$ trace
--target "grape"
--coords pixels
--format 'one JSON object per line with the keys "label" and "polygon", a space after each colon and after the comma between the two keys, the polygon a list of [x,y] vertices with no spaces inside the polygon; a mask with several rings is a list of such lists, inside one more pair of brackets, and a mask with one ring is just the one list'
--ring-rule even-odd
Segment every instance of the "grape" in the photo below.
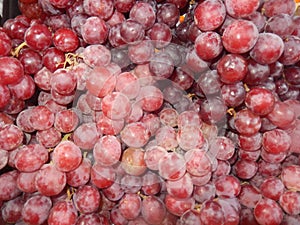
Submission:
{"label": "grape", "polygon": [[241,149],[240,148],[238,154],[239,158],[246,160],[253,161],[257,161],[259,159],[261,152],[261,150],[260,149],[253,151],[248,151]]}
{"label": "grape", "polygon": [[50,81],[52,90],[62,95],[67,95],[72,93],[76,87],[77,81],[75,76],[64,69],[59,69],[55,71],[51,77]]}
{"label": "grape", "polygon": [[193,72],[186,66],[181,66],[183,67],[179,67],[175,68],[175,69],[171,77],[170,78],[174,84],[183,90],[187,90],[192,87],[192,86],[194,82],[195,81]]}
{"label": "grape", "polygon": [[223,175],[225,176],[218,177],[215,182],[216,192],[216,194],[220,197],[228,197],[230,198],[238,196],[239,192],[240,194],[241,186],[237,178],[231,175]]}
{"label": "grape", "polygon": [[160,223],[164,220],[166,213],[166,208],[162,200],[155,196],[147,196],[142,200],[141,209],[141,213],[146,222],[152,224],[162,224]]}
{"label": "grape", "polygon": [[2,206],[2,210],[1,212],[3,220],[7,223],[17,223],[22,217],[22,210],[25,202],[23,198],[20,196],[5,202]]}
{"label": "grape", "polygon": [[160,146],[153,146],[148,148],[147,148],[145,152],[144,157],[145,163],[148,168],[152,170],[158,170],[159,160],[163,157],[168,154],[166,149]]}
{"label": "grape", "polygon": [[8,151],[4,150],[0,150],[0,160],[1,158],[0,163],[0,170],[2,169],[7,165],[8,161],[9,155]]}
{"label": "grape", "polygon": [[144,219],[144,218],[140,216],[134,219],[129,221],[128,224],[129,225],[148,225],[148,224]]}
{"label": "grape", "polygon": [[53,43],[56,48],[64,52],[70,52],[74,51],[78,48],[79,44],[79,42],[78,38],[76,34],[72,29],[68,28],[64,28],[62,27],[55,31],[54,35],[53,36]]}
{"label": "grape", "polygon": [[184,156],[186,163],[186,168],[187,172],[194,176],[200,176],[198,177],[204,176],[210,173],[212,169],[212,164],[208,155],[205,150],[201,149],[192,149],[188,151],[187,151]]}
{"label": "grape", "polygon": [[9,86],[10,93],[16,97],[21,100],[27,100],[31,98],[34,95],[35,91],[35,86],[34,81],[32,77],[28,75],[25,75],[19,83],[10,85]]}
{"label": "grape", "polygon": [[239,159],[235,164],[234,167],[237,177],[241,178],[239,179],[244,179],[244,180],[252,178],[257,172],[258,168],[258,164],[255,161],[243,159]]}
{"label": "grape", "polygon": [[284,191],[284,187],[285,188],[282,182],[279,178],[273,177],[267,178],[269,179],[264,180],[260,187],[261,192],[264,197],[272,199],[276,201],[280,200],[279,199],[282,195]]}
{"label": "grape", "polygon": [[50,81],[52,73],[46,68],[48,67],[44,67],[38,71],[34,76],[34,81],[37,86],[38,87],[43,90],[48,91],[52,88],[51,87]]}
{"label": "grape", "polygon": [[219,75],[222,82],[226,84],[231,84],[239,82],[243,80],[247,73],[248,72],[247,63],[244,57],[240,55],[234,54],[227,54],[221,58],[217,65],[217,70]]}
{"label": "grape", "polygon": [[141,41],[144,39],[145,33],[143,27],[143,25],[137,21],[136,21],[132,19],[128,19],[123,22],[122,23],[120,29],[120,34],[121,38],[125,43],[130,44],[136,43]]}
{"label": "grape", "polygon": [[185,125],[187,126],[183,127],[178,131],[177,136],[177,140],[179,145],[183,150],[187,151],[191,149],[200,148],[204,146],[205,140],[202,132],[200,128],[194,125]]}
{"label": "grape", "polygon": [[165,148],[165,149],[170,150],[175,149],[178,145],[178,143],[176,137],[176,130],[173,128],[169,126],[162,126],[156,131],[155,138],[157,145],[158,145]]}
{"label": "grape", "polygon": [[255,135],[260,130],[261,126],[261,118],[253,113],[248,109],[243,109],[236,113],[236,115],[234,118],[234,125],[238,132],[243,135],[250,136]]}
{"label": "grape", "polygon": [[181,199],[176,198],[168,194],[167,194],[164,200],[165,205],[167,210],[172,214],[177,216],[181,216],[186,212],[191,209],[195,206],[195,201],[193,198]]}
{"label": "grape", "polygon": [[33,171],[35,172],[20,172],[17,179],[17,184],[18,188],[24,192],[29,193],[33,193],[37,191],[36,187],[35,186],[35,178],[38,171]]}
{"label": "grape", "polygon": [[126,13],[130,11],[130,10],[136,3],[136,1],[134,0],[129,0],[125,1],[117,0],[118,1],[114,1],[114,6],[118,11],[122,13]]}
{"label": "grape", "polygon": [[30,74],[34,74],[42,68],[42,56],[37,52],[29,48],[26,48],[21,50],[18,56],[19,61],[21,62],[24,68],[24,72]]}
{"label": "grape", "polygon": [[295,190],[295,191],[299,190],[299,184],[298,179],[299,181],[299,175],[300,167],[297,165],[289,165],[291,166],[287,166],[282,169],[281,176],[282,181],[286,188],[290,190]]}
{"label": "grape", "polygon": [[116,81],[116,77],[106,68],[102,66],[98,66],[93,69],[90,74],[87,80],[86,86],[88,91],[92,94],[98,97],[103,97],[112,92],[115,87]]}
{"label": "grape", "polygon": [[103,136],[99,133],[98,133],[96,124],[92,122],[82,123],[74,132],[73,135],[73,140],[76,145],[80,148],[86,150],[88,150],[93,149],[93,148],[100,136]]}
{"label": "grape", "polygon": [[179,154],[175,152],[169,152],[159,160],[158,165],[158,171],[160,176],[168,180],[177,180],[184,176],[184,175],[186,171],[185,159]]}
{"label": "grape", "polygon": [[159,52],[155,54],[154,54],[149,64],[149,68],[152,74],[158,78],[161,79],[165,78],[169,78],[172,74],[174,70],[174,63],[172,59],[168,53],[163,52]]}
{"label": "grape", "polygon": [[129,115],[131,111],[131,104],[129,98],[121,92],[112,92],[104,97],[101,102],[102,110],[103,114],[107,117],[113,120],[119,120],[123,119]]}
{"label": "grape", "polygon": [[170,28],[164,23],[160,23],[158,22],[154,24],[149,31],[149,36],[150,40],[152,40],[156,48],[161,48],[165,47],[171,42],[172,36],[172,32]]}
{"label": "grape", "polygon": [[146,170],[147,169],[146,164],[144,158],[144,153],[143,149],[139,148],[136,148],[130,147],[126,149],[123,152],[121,160],[121,165],[124,170],[127,174],[138,176],[143,174]]}
{"label": "grape", "polygon": [[188,67],[189,65],[190,70],[191,70],[196,73],[200,73],[206,71],[208,68],[209,63],[201,59],[196,53],[195,49],[191,49],[187,54],[185,60]]}
{"label": "grape", "polygon": [[10,151],[18,147],[22,144],[24,136],[22,131],[18,126],[11,124],[6,124],[8,125],[1,126],[0,129],[0,149],[7,150],[5,151]]}
{"label": "grape", "polygon": [[225,223],[238,224],[239,224],[240,216],[239,214],[240,208],[238,209],[233,206],[230,201],[221,199],[218,200],[218,201],[221,206],[224,213],[225,221]]}
{"label": "grape", "polygon": [[255,218],[259,224],[265,225],[266,224],[281,224],[281,222],[283,218],[283,214],[282,210],[278,204],[273,200],[266,198],[262,198],[257,204],[254,209],[254,214]]}
{"label": "grape", "polygon": [[150,132],[147,128],[145,124],[141,122],[134,122],[126,125],[125,126],[121,132],[121,139],[127,146],[135,148],[139,148],[144,146],[149,140],[150,136]]}
{"label": "grape", "polygon": [[9,104],[10,98],[11,96],[10,89],[5,85],[0,84],[0,108],[3,108]]}
{"label": "grape", "polygon": [[47,49],[52,43],[52,38],[51,33],[47,26],[43,24],[35,24],[31,26],[26,30],[24,38],[26,42],[27,45],[32,48],[39,51]]}
{"label": "grape", "polygon": [[124,193],[138,193],[142,186],[142,179],[144,179],[140,176],[138,176],[126,174],[120,179],[120,186]]}
{"label": "grape", "polygon": [[251,184],[246,184],[248,183],[241,185],[241,190],[238,196],[239,201],[241,204],[242,205],[248,208],[249,208],[253,209],[258,202],[262,197],[261,192],[260,194],[260,189]]}
{"label": "grape", "polygon": [[60,50],[55,47],[51,47],[47,49],[46,49],[43,55],[42,56],[42,60],[43,66],[47,68],[50,72],[55,72],[56,69],[61,68],[62,68],[66,58],[64,52]]}
{"label": "grape", "polygon": [[64,172],[68,172],[73,170],[77,168],[80,164],[82,160],[82,154],[80,148],[70,141],[64,141],[62,142],[61,142],[54,148],[52,158],[54,164],[57,169]]}
{"label": "grape", "polygon": [[42,167],[48,160],[49,156],[48,155],[48,151],[44,146],[37,144],[28,144],[30,145],[25,145],[20,147],[19,150],[16,155],[14,160],[15,166],[19,171],[26,172],[32,172],[36,171]]}
{"label": "grape", "polygon": [[21,62],[15,58],[7,56],[4,56],[0,58],[0,73],[1,79],[0,84],[3,85],[15,84],[19,83],[22,79],[24,75],[24,69]]}
{"label": "grape", "polygon": [[60,193],[64,188],[66,184],[66,176],[65,172],[60,171],[52,164],[45,164],[39,169],[37,174],[35,178],[35,185],[37,189],[42,195],[49,196],[54,196]]}
{"label": "grape", "polygon": [[226,160],[230,159],[233,155],[235,151],[235,147],[233,142],[231,139],[224,137],[216,137],[216,139],[211,143],[209,152],[215,157],[220,160]]}
{"label": "grape", "polygon": [[200,217],[201,223],[205,225],[212,224],[223,224],[225,220],[224,213],[221,206],[218,202],[210,200],[209,200],[205,202],[204,202],[200,210]]}
{"label": "grape", "polygon": [[109,225],[109,223],[108,218],[103,215],[94,213],[90,214],[83,214],[78,217],[76,223],[76,225],[84,224],[89,225]]}
{"label": "grape", "polygon": [[176,5],[172,3],[164,3],[166,4],[162,4],[158,7],[156,15],[158,23],[159,22],[161,22],[166,24],[170,27],[174,27],[178,21],[179,20],[180,12]]}
{"label": "grape", "polygon": [[[278,14],[269,18],[267,22],[265,27],[265,31],[268,32],[276,34],[282,37],[284,37],[288,35],[291,35],[294,30],[293,20],[292,17],[287,14]],[[278,27],[281,27],[281,29],[278,29]]]}
{"label": "grape", "polygon": [[11,200],[21,194],[21,190],[17,188],[17,180],[16,182],[19,173],[17,170],[13,170],[8,172],[7,172],[0,175],[0,182],[1,180],[0,187],[0,191],[1,189],[0,196],[0,200],[3,201]]}
{"label": "grape", "polygon": [[144,194],[149,195],[153,195],[158,194],[161,190],[162,186],[161,179],[157,174],[149,171],[148,171],[143,175],[142,180],[142,185],[141,190],[142,190]]}
{"label": "grape", "polygon": [[103,165],[108,166],[110,166],[117,163],[119,160],[121,156],[121,151],[122,151],[120,142],[119,141],[115,136],[110,135],[106,135],[106,136],[101,137],[95,144],[93,151],[93,155],[95,160]]}
{"label": "grape", "polygon": [[184,176],[175,181],[169,180],[166,181],[166,187],[168,194],[172,195],[172,196],[177,198],[184,199],[188,198],[192,196],[193,188],[193,184],[191,178],[187,172]]}
{"label": "grape", "polygon": [[124,225],[128,224],[128,220],[122,216],[122,215],[117,207],[115,208],[113,208],[110,213],[110,218],[113,223],[117,225]]}
{"label": "grape", "polygon": [[[244,101],[246,94],[246,92],[242,82],[237,82],[239,83],[231,84],[226,84],[221,87],[221,93],[222,97],[224,100],[225,104],[229,107],[235,107],[241,105]],[[247,78],[247,75],[246,76]]]}
{"label": "grape", "polygon": [[91,161],[87,158],[83,158],[80,164],[76,169],[66,173],[66,183],[73,187],[79,187],[79,186],[87,184],[90,179],[90,175],[92,164],[91,166]]}
{"label": "grape", "polygon": [[263,148],[261,150],[261,158],[267,162],[272,163],[280,163],[284,161],[287,155],[287,153],[285,152],[278,153],[276,154],[268,152]]}
{"label": "grape", "polygon": [[50,109],[45,106],[39,105],[41,106],[37,106],[32,109],[30,114],[29,121],[30,122],[32,127],[36,130],[45,130],[51,128],[54,123],[55,117],[54,113],[50,111]]}
{"label": "grape", "polygon": [[234,0],[227,0],[224,2],[226,7],[227,13],[233,17],[240,18],[240,17],[244,17],[252,15],[258,8],[260,4],[260,2],[259,0],[247,1],[238,2]]}
{"label": "grape", "polygon": [[293,15],[296,9],[296,5],[294,1],[290,0],[278,0],[280,1],[270,0],[272,1],[264,2],[263,7],[263,11],[266,16],[271,17],[278,14],[283,13],[285,13],[289,15]]}
{"label": "grape", "polygon": [[[208,32],[204,32],[198,35],[195,41],[195,49],[198,56],[202,59],[206,61],[212,60],[213,59],[217,57],[222,52],[223,48],[221,37],[218,33],[210,31]],[[224,45],[224,40],[223,43]]]}
{"label": "grape", "polygon": [[258,39],[254,46],[250,52],[250,56],[256,61],[261,64],[269,64],[274,63],[280,58],[284,51],[284,43],[282,39],[276,34],[265,32],[267,33],[261,33],[258,35]]}
{"label": "grape", "polygon": [[253,59],[249,59],[248,62],[248,72],[245,78],[244,77],[244,82],[248,84],[246,85],[258,85],[262,83],[267,80],[270,74],[270,69],[269,65],[263,65],[258,63],[254,60]]}
{"label": "grape", "polygon": [[111,186],[102,190],[103,193],[105,197],[111,201],[119,201],[123,196],[125,192],[124,191],[119,183],[120,182],[114,182]]}
{"label": "grape", "polygon": [[279,202],[280,206],[282,207],[284,211],[290,215],[295,215],[299,214],[300,206],[300,196],[298,192],[297,192],[286,190],[287,191],[282,191],[284,192],[280,195]]}
{"label": "grape", "polygon": [[99,188],[106,188],[111,186],[114,182],[116,178],[116,172],[114,168],[110,167],[105,167],[101,165],[98,163],[94,163],[92,167],[91,168],[91,172],[90,174],[92,183]]}
{"label": "grape", "polygon": [[154,25],[156,16],[153,8],[150,3],[144,2],[136,2],[131,8],[129,14],[129,18],[133,20],[137,21],[142,24],[145,30],[147,30],[151,28]]}
{"label": "grape", "polygon": [[294,86],[298,86],[299,84],[299,71],[298,67],[289,67],[284,69],[286,81],[292,85]]}
{"label": "grape", "polygon": [[[92,17],[87,18],[81,27],[81,34],[83,38],[84,41],[89,44],[101,44],[105,42],[107,38],[109,30],[107,25],[105,21],[101,18],[96,16],[92,16]],[[97,29],[94,28],[97,27]]]}
{"label": "grape", "polygon": [[223,2],[218,0],[208,0],[210,1],[206,1],[199,3],[195,9],[194,16],[194,18],[195,22],[199,29],[205,31],[211,31],[219,27],[224,22],[226,14],[226,10],[225,6]]}
{"label": "grape", "polygon": [[265,150],[270,153],[277,154],[285,152],[290,148],[291,140],[290,136],[283,130],[279,129],[274,129],[270,131],[268,131],[263,134],[262,145]]}
{"label": "grape", "polygon": [[245,101],[247,107],[253,112],[258,115],[262,115],[260,116],[266,115],[271,112],[274,108],[275,100],[274,96],[272,92],[266,89],[262,88],[253,88],[246,94]]}
{"label": "grape", "polygon": [[193,197],[197,202],[202,203],[206,201],[207,200],[213,199],[215,196],[215,187],[213,183],[208,183],[200,186],[196,185],[194,186]]}
{"label": "grape", "polygon": [[102,112],[95,120],[98,131],[100,134],[115,135],[120,133],[124,126],[124,120],[112,120],[105,116],[104,116]]}
{"label": "grape", "polygon": [[52,202],[50,198],[42,195],[35,195],[28,199],[25,203],[22,210],[22,217],[24,222],[30,224],[41,224],[48,219],[49,212],[52,206]]}
{"label": "grape", "polygon": [[1,49],[0,54],[1,58],[3,56],[9,55],[8,54],[10,51],[12,46],[12,42],[9,36],[5,32],[1,31],[0,33],[0,37]]}
{"label": "grape", "polygon": [[180,220],[178,224],[181,225],[188,225],[197,224],[201,224],[200,214],[199,211],[191,209],[191,210],[186,211],[180,218]]}
{"label": "grape", "polygon": [[113,1],[108,1],[104,0],[100,1],[90,0],[84,0],[83,2],[83,6],[84,10],[88,15],[93,16],[97,16],[103,19],[107,19],[112,15],[113,11]]}
{"label": "grape", "polygon": [[58,201],[51,209],[47,221],[49,225],[54,225],[60,223],[63,225],[71,224],[75,224],[77,219],[77,212],[75,207],[72,201],[68,200],[60,200],[62,201]]}
{"label": "grape", "polygon": [[[299,61],[298,46],[299,41],[299,37],[292,35],[287,35],[283,41],[284,43],[284,47],[283,52],[280,58],[279,59],[280,62],[285,65],[292,65],[298,62]],[[290,54],[287,53],[290,52]]]}
{"label": "grape", "polygon": [[120,201],[119,208],[120,212],[125,219],[130,220],[137,218],[141,211],[141,206],[142,204],[140,196],[136,194],[132,194],[128,193],[124,195]]}
{"label": "grape", "polygon": [[178,113],[175,109],[169,108],[164,108],[166,109],[162,109],[159,116],[160,120],[163,125],[171,126],[172,127],[176,127],[178,124],[178,118],[179,114]]}
{"label": "grape", "polygon": [[93,186],[89,185],[84,185],[79,187],[73,197],[74,204],[78,211],[83,214],[87,214],[92,213],[97,211],[101,203],[101,196],[97,188]]}
{"label": "grape", "polygon": [[253,48],[257,41],[259,36],[259,33],[257,28],[253,22],[246,20],[240,20],[242,19],[234,21],[226,27],[223,33],[222,42],[224,46],[225,49],[231,53],[237,53],[239,54],[247,52]]}

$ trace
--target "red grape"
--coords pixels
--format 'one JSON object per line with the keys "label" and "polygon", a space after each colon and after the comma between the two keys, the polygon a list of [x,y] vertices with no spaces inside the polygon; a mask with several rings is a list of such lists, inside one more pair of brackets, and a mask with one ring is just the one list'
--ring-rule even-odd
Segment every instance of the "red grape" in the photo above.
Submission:
{"label": "red grape", "polygon": [[222,41],[225,49],[231,53],[239,53],[237,54],[245,53],[252,49],[258,40],[259,34],[258,30],[254,23],[250,21],[246,20],[235,20],[230,24],[226,27],[223,33]]}
{"label": "red grape", "polygon": [[226,10],[225,6],[223,2],[219,0],[207,0],[209,1],[204,1],[197,5],[196,9],[195,7],[194,18],[195,22],[199,29],[205,31],[209,31],[213,30],[217,28],[222,24],[225,19],[226,14]]}

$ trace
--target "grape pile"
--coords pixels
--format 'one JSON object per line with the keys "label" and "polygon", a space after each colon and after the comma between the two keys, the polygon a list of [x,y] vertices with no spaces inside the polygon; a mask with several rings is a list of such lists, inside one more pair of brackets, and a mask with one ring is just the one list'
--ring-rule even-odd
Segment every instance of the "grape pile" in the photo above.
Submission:
{"label": "grape pile", "polygon": [[292,0],[64,0],[19,0],[21,15],[7,20],[0,29],[0,224],[33,225],[260,225],[300,225],[300,18],[296,1]]}

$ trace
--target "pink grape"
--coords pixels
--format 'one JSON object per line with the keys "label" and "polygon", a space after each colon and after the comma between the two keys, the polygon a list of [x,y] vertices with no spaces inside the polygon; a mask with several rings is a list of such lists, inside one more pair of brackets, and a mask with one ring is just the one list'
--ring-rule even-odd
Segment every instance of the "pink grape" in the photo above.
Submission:
{"label": "pink grape", "polygon": [[61,221],[64,221],[63,224],[75,224],[78,216],[77,217],[77,212],[75,207],[72,201],[68,200],[62,200],[58,202],[51,208],[47,221],[49,225],[54,225],[58,223],[61,223]]}
{"label": "pink grape", "polygon": [[35,184],[37,189],[42,195],[49,196],[53,196],[59,194],[64,188],[66,184],[66,176],[65,172],[60,171],[52,164],[44,164],[38,172],[35,179]]}
{"label": "pink grape", "polygon": [[52,202],[50,197],[48,197],[41,195],[35,195],[30,198],[26,201],[22,210],[22,217],[24,222],[32,224],[41,224],[45,221],[47,220],[50,210],[52,206]]}
{"label": "pink grape", "polygon": [[68,172],[73,170],[77,168],[80,164],[82,160],[82,154],[80,148],[70,141],[62,141],[54,148],[52,158],[54,164],[57,169],[64,172]]}
{"label": "pink grape", "polygon": [[14,161],[16,167],[19,171],[26,172],[32,172],[36,171],[42,167],[48,160],[49,159],[49,155],[48,151],[44,146],[37,144],[28,144],[30,145],[25,145],[19,148],[19,150],[16,155]]}
{"label": "pink grape", "polygon": [[95,212],[99,209],[101,202],[101,196],[98,190],[95,186],[88,185],[84,185],[79,187],[73,197],[74,204],[78,211],[84,214],[87,214]]}
{"label": "pink grape", "polygon": [[93,151],[93,155],[95,160],[103,165],[110,166],[116,164],[120,159],[122,150],[120,141],[114,136],[110,135],[106,135],[106,136],[101,137],[95,144]]}

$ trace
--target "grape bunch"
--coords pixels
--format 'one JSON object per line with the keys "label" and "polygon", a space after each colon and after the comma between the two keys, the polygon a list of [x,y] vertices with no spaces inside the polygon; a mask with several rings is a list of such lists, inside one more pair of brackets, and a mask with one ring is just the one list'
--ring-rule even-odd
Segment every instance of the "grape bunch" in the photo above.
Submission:
{"label": "grape bunch", "polygon": [[19,0],[18,4],[21,14],[5,21],[0,32],[0,224],[35,225],[215,225],[288,225],[300,224],[300,40],[300,17],[297,1],[290,0],[96,0]]}

